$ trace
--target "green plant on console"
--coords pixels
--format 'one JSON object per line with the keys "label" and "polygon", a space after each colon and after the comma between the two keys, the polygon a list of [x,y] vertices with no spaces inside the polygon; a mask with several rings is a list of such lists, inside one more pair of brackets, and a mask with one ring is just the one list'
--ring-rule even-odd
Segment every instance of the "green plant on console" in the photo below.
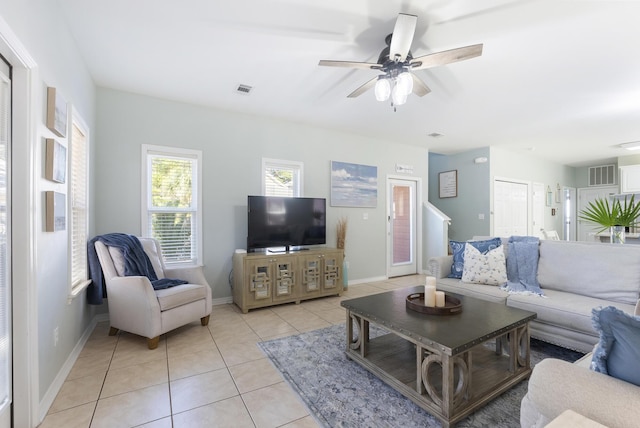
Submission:
{"label": "green plant on console", "polygon": [[602,227],[599,232],[607,230],[614,226],[618,226],[631,227],[638,223],[637,218],[640,214],[640,202],[636,203],[635,198],[633,194],[628,201],[626,195],[623,202],[619,199],[615,199],[611,202],[607,199],[600,198],[589,203],[585,209],[580,212],[579,218],[583,220],[601,225]]}

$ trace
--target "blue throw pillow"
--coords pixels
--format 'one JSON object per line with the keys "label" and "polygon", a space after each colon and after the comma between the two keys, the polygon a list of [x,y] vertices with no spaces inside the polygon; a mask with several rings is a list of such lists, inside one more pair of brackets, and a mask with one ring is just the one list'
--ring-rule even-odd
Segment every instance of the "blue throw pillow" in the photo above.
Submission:
{"label": "blue throw pillow", "polygon": [[611,306],[603,308],[596,308],[592,310],[592,322],[594,327],[599,334],[600,340],[594,351],[591,366],[592,370],[615,377],[633,384],[640,386],[640,317],[630,315],[615,307]]}
{"label": "blue throw pillow", "polygon": [[497,237],[491,239],[479,241],[471,241],[463,242],[451,240],[449,241],[453,256],[453,261],[450,274],[447,276],[450,278],[462,278],[462,276],[464,265],[464,252],[466,244],[470,244],[480,252],[480,253],[485,254],[489,251],[498,247],[502,244],[501,238]]}

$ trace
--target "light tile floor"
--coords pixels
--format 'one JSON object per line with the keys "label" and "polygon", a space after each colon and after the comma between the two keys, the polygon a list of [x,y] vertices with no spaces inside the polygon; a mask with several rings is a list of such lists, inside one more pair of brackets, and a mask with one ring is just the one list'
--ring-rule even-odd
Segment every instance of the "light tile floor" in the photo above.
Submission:
{"label": "light tile floor", "polygon": [[196,322],[163,335],[157,350],[148,350],[145,338],[122,332],[115,336],[108,336],[109,323],[99,323],[88,340],[40,427],[44,428],[133,427],[159,428],[202,427],[264,428],[271,427],[305,428],[318,426],[304,405],[256,344],[265,340],[292,335],[345,322],[345,311],[340,305],[341,300],[424,283],[423,274],[352,286],[339,297],[330,297],[254,310],[245,315],[233,304],[214,306],[208,328]]}

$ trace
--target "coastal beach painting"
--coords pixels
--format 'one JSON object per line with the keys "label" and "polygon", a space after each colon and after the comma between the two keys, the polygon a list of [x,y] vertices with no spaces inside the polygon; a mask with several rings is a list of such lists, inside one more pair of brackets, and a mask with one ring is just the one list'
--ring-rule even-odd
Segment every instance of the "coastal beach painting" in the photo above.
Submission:
{"label": "coastal beach painting", "polygon": [[376,166],[349,163],[343,162],[331,161],[331,206],[344,207],[377,207],[377,187],[378,183]]}

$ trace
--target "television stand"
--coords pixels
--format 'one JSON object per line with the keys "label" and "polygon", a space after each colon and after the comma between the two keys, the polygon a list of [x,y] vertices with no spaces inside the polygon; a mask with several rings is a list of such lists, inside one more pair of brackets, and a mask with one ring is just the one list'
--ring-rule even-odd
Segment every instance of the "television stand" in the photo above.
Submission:
{"label": "television stand", "polygon": [[233,253],[233,301],[245,313],[252,309],[293,302],[297,304],[304,300],[333,295],[341,295],[343,291],[343,275],[342,270],[344,253],[342,249],[328,248],[306,248],[284,253],[248,253]]}

